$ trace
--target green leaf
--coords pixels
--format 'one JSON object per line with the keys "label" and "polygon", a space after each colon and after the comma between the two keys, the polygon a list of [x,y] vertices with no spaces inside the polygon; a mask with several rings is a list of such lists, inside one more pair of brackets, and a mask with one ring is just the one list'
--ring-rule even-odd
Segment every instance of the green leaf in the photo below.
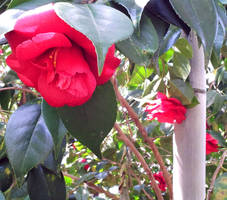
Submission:
{"label": "green leaf", "polygon": [[149,0],[142,1],[128,0],[114,0],[114,2],[116,2],[126,8],[130,16],[135,27],[136,28],[138,28],[144,8]]}
{"label": "green leaf", "polygon": [[1,190],[0,192],[0,200],[5,200],[5,198]]}
{"label": "green leaf", "polygon": [[211,198],[211,200],[216,200],[220,199],[221,200],[225,200],[227,196],[227,172],[224,173],[215,180],[215,182],[213,192]]}
{"label": "green leaf", "polygon": [[48,128],[52,136],[54,144],[55,156],[57,158],[61,149],[62,143],[62,142],[67,131],[61,119],[58,115],[56,108],[54,107],[49,106],[45,100],[43,98],[42,106],[41,106],[43,117]]}
{"label": "green leaf", "polygon": [[64,178],[62,174],[56,174],[44,168],[39,165],[37,168],[33,168],[29,173],[27,183],[28,181],[28,191],[30,199],[31,200],[62,200],[66,199],[66,191]]}
{"label": "green leaf", "polygon": [[216,90],[209,90],[208,92],[207,90],[206,104],[207,108],[211,106],[215,101],[215,99],[217,95],[218,94]]}
{"label": "green leaf", "polygon": [[159,55],[161,55],[165,53],[167,51],[173,46],[180,36],[181,32],[181,29],[178,28],[172,25],[170,25],[170,26],[167,33],[166,34],[162,40],[161,39],[159,46],[160,44],[159,51]]}
{"label": "green leaf", "polygon": [[191,68],[190,66],[189,59],[182,54],[177,52],[175,52],[173,58],[173,68],[172,70],[174,74],[177,78],[180,78],[184,80],[185,81],[189,75],[190,73]]}
{"label": "green leaf", "polygon": [[116,115],[117,107],[116,99],[112,84],[109,82],[105,84],[97,87],[91,99],[84,104],[80,106],[72,107],[66,107],[68,106],[57,108],[57,110],[65,126],[68,130],[71,135],[72,135],[83,144],[90,148],[100,159],[101,157],[100,146],[102,142],[112,128],[114,124],[116,119]]}
{"label": "green leaf", "polygon": [[87,173],[81,177],[81,178],[77,180],[76,185],[80,185],[82,183],[90,180],[94,178],[95,178],[95,177],[97,174],[97,172],[91,172]]}
{"label": "green leaf", "polygon": [[3,192],[5,192],[11,185],[13,181],[13,171],[7,158],[3,158],[5,159],[0,160],[0,190]]}
{"label": "green leaf", "polygon": [[[12,0],[8,8],[14,8],[22,10],[30,10],[43,5],[50,3],[52,3],[60,1],[60,0],[16,0]],[[61,1],[65,1],[63,0],[61,0]]]}
{"label": "green leaf", "polygon": [[110,7],[104,5],[98,4],[94,4],[80,5],[82,4],[73,5],[69,3],[55,3],[54,7],[56,14],[63,20],[72,27],[86,36],[91,40],[95,47],[97,55],[98,67],[99,74],[101,74],[103,68],[104,60],[105,62],[105,57],[109,47],[113,44],[129,37],[133,32],[133,26],[129,18],[125,15],[119,11]]}
{"label": "green leaf", "polygon": [[18,17],[23,14],[24,11],[16,9],[10,9],[6,11],[0,15],[0,21],[3,22],[8,22],[6,23],[0,23],[0,35],[1,35],[13,30],[15,24]]}
{"label": "green leaf", "polygon": [[156,32],[152,23],[148,17],[144,16],[143,15],[140,25],[140,29],[136,29],[133,34],[130,38],[121,42],[117,43],[117,48],[127,57],[133,62],[137,64],[139,64],[147,66],[150,62],[153,55],[158,48],[158,36]]}
{"label": "green leaf", "polygon": [[5,146],[4,137],[0,135],[0,160],[5,157],[6,157],[6,151]]}
{"label": "green leaf", "polygon": [[29,104],[21,106],[17,111],[12,114],[6,128],[5,141],[7,153],[8,157],[17,177],[23,176],[31,169],[36,166],[40,163],[44,161],[47,156],[52,149],[53,145],[53,141],[50,133],[45,123],[41,113],[40,105],[34,104]]}
{"label": "green leaf", "polygon": [[207,93],[207,99],[206,104],[207,108],[211,106],[212,104],[213,106],[213,112],[217,112],[221,110],[220,109],[223,107],[225,99],[225,96],[220,94],[215,90],[209,90]]}
{"label": "green leaf", "polygon": [[58,157],[56,157],[56,153],[55,155],[54,151],[50,152],[50,153],[42,165],[48,169],[54,172],[58,172],[59,168],[60,170],[60,164],[61,166],[62,159],[64,155],[66,146],[66,138],[64,138],[61,145],[60,150],[58,154]]}
{"label": "green leaf", "polygon": [[170,87],[168,90],[169,93],[171,97],[173,97],[179,99],[183,105],[190,105],[192,102],[194,96],[194,92],[191,86],[183,81],[183,80],[178,79],[174,79],[174,80],[169,81]]}
{"label": "green leaf", "polygon": [[214,45],[214,47],[212,53],[211,61],[214,67],[218,67],[219,66],[221,62],[220,57],[220,51],[223,45],[225,34],[225,33],[222,26],[219,23],[217,34],[215,38]]}
{"label": "green leaf", "polygon": [[179,38],[181,39],[178,39],[174,46],[186,57],[189,59],[191,59],[193,54],[193,51],[191,46],[187,40],[183,38]]}
{"label": "green leaf", "polygon": [[203,44],[207,62],[209,58],[210,57],[212,48],[216,34],[218,26],[218,22],[216,13],[216,9],[213,0],[189,0],[191,1],[185,0],[170,0],[170,2],[177,13],[185,23],[187,23],[190,27],[194,29],[199,36]]}
{"label": "green leaf", "polygon": [[147,78],[153,73],[153,69],[149,68],[143,66],[135,65],[135,67],[132,74],[129,84],[129,86],[133,87],[137,87],[139,85],[137,84],[142,84],[145,80]]}

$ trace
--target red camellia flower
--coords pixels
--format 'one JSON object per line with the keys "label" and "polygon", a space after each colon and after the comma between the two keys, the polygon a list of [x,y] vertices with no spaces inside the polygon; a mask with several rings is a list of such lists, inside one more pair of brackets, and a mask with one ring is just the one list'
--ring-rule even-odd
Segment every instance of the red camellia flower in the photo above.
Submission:
{"label": "red camellia flower", "polygon": [[34,87],[44,98],[50,106],[58,107],[66,105],[71,106],[76,106],[85,103],[92,95],[97,85],[103,84],[108,81],[113,74],[116,68],[120,64],[120,60],[114,56],[115,48],[112,44],[107,53],[102,74],[98,76],[97,57],[95,48],[90,40],[86,36],[72,28],[57,16],[53,8],[53,4],[49,4],[26,12],[17,20],[14,30],[5,35],[12,49],[12,53],[6,60],[7,64],[16,72],[23,83],[30,87]]}
{"label": "red camellia flower", "polygon": [[212,137],[209,133],[206,133],[206,153],[207,155],[213,152],[218,152],[218,141]]}
{"label": "red camellia flower", "polygon": [[153,175],[156,181],[157,180],[159,182],[158,187],[159,185],[160,190],[164,192],[165,191],[167,186],[163,176],[163,172],[159,172],[154,174]]}
{"label": "red camellia flower", "polygon": [[152,120],[156,118],[157,118],[158,121],[162,123],[176,123],[174,122],[180,123],[187,118],[185,117],[186,111],[186,109],[181,103],[178,99],[172,98],[168,98],[166,95],[159,92],[158,93],[156,97],[156,100],[153,100],[150,104],[146,106],[145,112],[148,112],[147,117],[148,120]]}

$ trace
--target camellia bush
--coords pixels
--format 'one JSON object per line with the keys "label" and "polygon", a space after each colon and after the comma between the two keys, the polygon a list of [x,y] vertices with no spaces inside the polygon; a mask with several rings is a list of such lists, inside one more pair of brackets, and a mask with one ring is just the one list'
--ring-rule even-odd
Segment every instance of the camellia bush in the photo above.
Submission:
{"label": "camellia bush", "polygon": [[227,73],[227,31],[226,0],[67,0],[63,1],[51,0],[2,0],[0,6],[0,200],[106,200],[111,199],[118,200],[164,200],[226,200],[227,196]]}

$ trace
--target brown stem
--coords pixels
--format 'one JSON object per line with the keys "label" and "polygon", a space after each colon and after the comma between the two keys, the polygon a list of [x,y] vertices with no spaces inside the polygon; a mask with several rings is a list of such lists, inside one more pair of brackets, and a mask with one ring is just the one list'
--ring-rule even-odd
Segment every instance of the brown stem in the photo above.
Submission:
{"label": "brown stem", "polygon": [[157,196],[158,200],[163,200],[163,198],[160,190],[157,184],[149,167],[143,157],[136,148],[133,144],[124,133],[123,133],[118,124],[115,123],[114,127],[117,131],[119,136],[118,138],[124,142],[126,146],[128,146],[130,149],[135,155],[140,162],[146,172],[148,176],[151,181],[152,188],[153,188]]}
{"label": "brown stem", "polygon": [[210,200],[210,197],[212,193],[214,186],[216,178],[220,170],[221,169],[225,159],[226,156],[227,158],[227,150],[225,150],[218,165],[218,166],[215,171],[212,177],[210,187],[207,192],[207,200]]}
{"label": "brown stem", "polygon": [[[107,191],[102,188],[97,186],[94,184],[90,182],[83,182],[86,183],[88,187],[100,193],[103,193],[108,197],[115,200],[119,200],[119,198],[113,194]],[[68,172],[63,172],[63,175],[69,177],[74,180],[77,181],[79,180],[79,178],[70,174],[66,173]]]}
{"label": "brown stem", "polygon": [[173,199],[173,189],[172,184],[171,177],[165,166],[164,162],[156,146],[153,141],[153,139],[149,137],[145,129],[139,120],[139,118],[138,116],[125,99],[123,98],[118,89],[116,79],[114,78],[111,79],[115,92],[116,96],[122,106],[126,108],[130,117],[132,118],[138,128],[140,133],[143,137],[145,142],[149,144],[153,152],[156,159],[159,164],[168,188],[169,192],[170,200]]}
{"label": "brown stem", "polygon": [[[130,165],[128,169],[128,170],[131,175],[137,180],[138,184],[142,185],[141,184],[141,180],[140,182],[139,176],[138,178],[137,176],[131,168]],[[154,200],[146,191],[144,188],[142,189],[144,193],[148,198],[150,200]]]}
{"label": "brown stem", "polygon": [[24,92],[31,93],[36,96],[38,96],[40,95],[36,93],[31,90],[26,88],[12,87],[6,87],[4,88],[0,88],[0,93],[1,91],[10,90],[20,90]]}

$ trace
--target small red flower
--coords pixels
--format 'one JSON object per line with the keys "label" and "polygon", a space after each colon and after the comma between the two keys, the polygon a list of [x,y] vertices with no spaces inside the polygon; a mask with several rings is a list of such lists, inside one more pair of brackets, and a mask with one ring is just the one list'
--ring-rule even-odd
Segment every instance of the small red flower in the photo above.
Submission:
{"label": "small red flower", "polygon": [[1,48],[0,51],[0,55],[4,53],[3,52]]}
{"label": "small red flower", "polygon": [[156,118],[157,118],[158,121],[162,123],[174,123],[176,122],[180,124],[184,120],[186,119],[185,115],[186,113],[186,109],[181,103],[178,99],[174,98],[168,98],[166,95],[159,92],[158,93],[156,97],[156,100],[153,100],[151,104],[147,105],[146,108],[145,112],[148,112],[147,117],[148,120],[152,120]]}
{"label": "small red flower", "polygon": [[167,186],[163,176],[163,172],[159,172],[154,174],[153,175],[156,181],[157,180],[159,182],[158,187],[159,185],[160,190],[164,192],[165,191]]}
{"label": "small red flower", "polygon": [[[89,171],[87,170],[91,167],[90,166],[89,164],[85,164],[83,167],[85,171]],[[87,163],[87,160],[85,159],[83,159],[79,162],[82,163]]]}
{"label": "small red flower", "polygon": [[213,152],[218,152],[218,141],[211,136],[210,134],[206,133],[206,153],[207,155]]}

